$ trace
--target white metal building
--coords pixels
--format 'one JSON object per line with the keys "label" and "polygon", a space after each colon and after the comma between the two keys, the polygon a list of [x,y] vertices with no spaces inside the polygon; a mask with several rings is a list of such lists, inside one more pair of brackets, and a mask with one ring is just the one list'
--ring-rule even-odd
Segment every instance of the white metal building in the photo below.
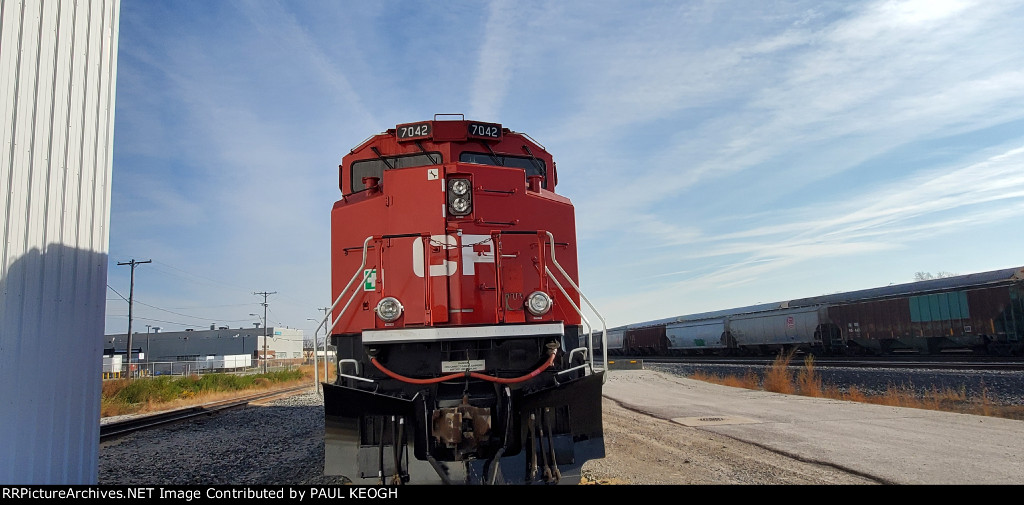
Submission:
{"label": "white metal building", "polygon": [[0,308],[0,484],[96,484],[98,477],[100,378],[108,255],[114,109],[118,41],[119,1],[1,0],[0,5],[0,183]]}

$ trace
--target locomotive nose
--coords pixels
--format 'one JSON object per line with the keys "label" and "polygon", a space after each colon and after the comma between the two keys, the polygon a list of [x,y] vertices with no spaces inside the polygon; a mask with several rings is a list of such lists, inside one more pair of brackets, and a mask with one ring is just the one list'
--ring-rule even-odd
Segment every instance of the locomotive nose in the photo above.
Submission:
{"label": "locomotive nose", "polygon": [[323,384],[325,420],[325,472],[359,484],[412,483],[485,484],[578,483],[583,462],[604,456],[600,407],[605,367],[593,367],[594,345],[580,338],[585,318],[581,312],[574,210],[570,200],[554,191],[557,181],[553,157],[529,136],[503,128],[500,124],[434,117],[432,121],[399,124],[364,141],[344,156],[338,172],[342,197],[331,210],[332,314],[329,336],[336,351],[334,379]]}

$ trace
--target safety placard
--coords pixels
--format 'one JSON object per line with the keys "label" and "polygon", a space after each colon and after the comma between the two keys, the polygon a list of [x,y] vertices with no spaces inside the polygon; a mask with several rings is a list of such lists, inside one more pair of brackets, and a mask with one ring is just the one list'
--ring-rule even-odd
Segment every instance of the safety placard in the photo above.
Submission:
{"label": "safety placard", "polygon": [[376,269],[365,269],[363,275],[364,280],[363,287],[364,291],[376,291]]}
{"label": "safety placard", "polygon": [[464,372],[471,371],[478,371],[485,370],[486,366],[485,360],[462,360],[458,361],[441,361],[442,373]]}

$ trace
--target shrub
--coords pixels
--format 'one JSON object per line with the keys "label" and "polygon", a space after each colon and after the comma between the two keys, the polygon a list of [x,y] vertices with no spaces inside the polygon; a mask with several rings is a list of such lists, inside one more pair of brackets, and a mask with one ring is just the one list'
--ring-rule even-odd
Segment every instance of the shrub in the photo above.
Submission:
{"label": "shrub", "polygon": [[797,382],[800,394],[813,397],[820,397],[824,395],[824,389],[822,380],[817,374],[814,367],[814,360],[813,355],[808,355],[804,361],[804,367],[800,369],[797,375]]}
{"label": "shrub", "polygon": [[792,394],[796,391],[792,381],[792,375],[789,370],[789,365],[795,352],[792,350],[786,353],[780,353],[765,373],[764,382],[764,390],[786,394]]}

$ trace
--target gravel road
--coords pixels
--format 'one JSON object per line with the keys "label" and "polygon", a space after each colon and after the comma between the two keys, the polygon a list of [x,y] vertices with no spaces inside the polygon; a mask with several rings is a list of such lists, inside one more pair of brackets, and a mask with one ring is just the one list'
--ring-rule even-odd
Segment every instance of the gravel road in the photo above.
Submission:
{"label": "gravel road", "polygon": [[[601,484],[646,485],[757,485],[780,484],[804,485],[851,484],[876,484],[875,481],[828,466],[800,461],[750,444],[626,409],[605,397],[602,410],[606,449],[606,458],[599,460],[593,460],[584,464],[583,473],[586,482]],[[616,374],[610,374],[609,381],[616,381]]]}

